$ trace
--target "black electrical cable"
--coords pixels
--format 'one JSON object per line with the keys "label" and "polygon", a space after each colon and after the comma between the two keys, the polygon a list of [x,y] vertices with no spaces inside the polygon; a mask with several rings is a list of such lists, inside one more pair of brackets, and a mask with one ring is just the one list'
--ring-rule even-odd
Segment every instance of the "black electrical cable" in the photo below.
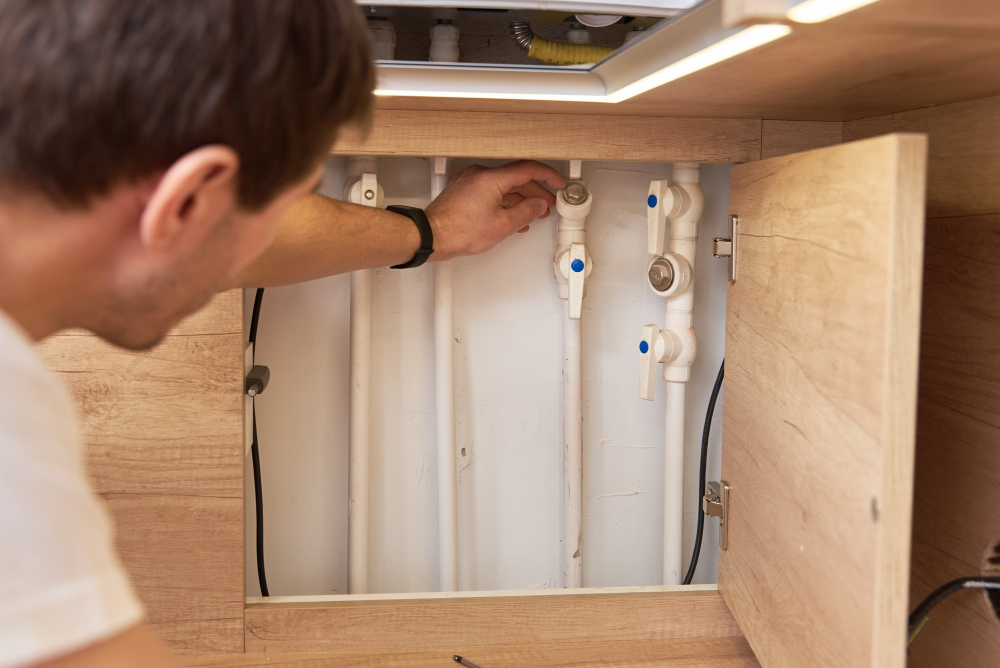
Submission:
{"label": "black electrical cable", "polygon": [[1000,576],[974,576],[959,578],[946,583],[935,590],[929,595],[913,610],[908,619],[908,630],[911,636],[935,606],[952,594],[964,589],[989,589],[1000,590]]}
{"label": "black electrical cable", "polygon": [[[256,556],[258,579],[262,596],[269,596],[266,578],[264,559],[263,506],[259,452],[254,397],[252,401],[252,439],[251,452],[254,480],[255,500],[256,538]],[[257,333],[264,288],[258,288],[256,291],[250,326],[249,342],[253,347],[252,357],[255,358]]]}
{"label": "black electrical cable", "polygon": [[702,437],[700,461],[697,527],[692,556],[688,570],[682,582],[685,585],[690,584],[693,578],[699,558],[703,539],[705,517],[702,499],[705,494],[707,471],[708,446],[712,420],[716,404],[724,378],[724,359],[718,373],[707,408]]}

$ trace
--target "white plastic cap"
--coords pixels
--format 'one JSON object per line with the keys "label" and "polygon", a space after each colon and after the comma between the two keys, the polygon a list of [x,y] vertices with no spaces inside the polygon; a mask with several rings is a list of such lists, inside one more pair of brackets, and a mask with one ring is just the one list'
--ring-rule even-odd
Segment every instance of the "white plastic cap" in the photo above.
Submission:
{"label": "white plastic cap", "polygon": [[367,24],[372,36],[373,44],[373,55],[376,60],[394,60],[394,50],[396,43],[394,26],[389,20],[368,20]]}
{"label": "white plastic cap", "polygon": [[453,24],[440,23],[433,26],[430,31],[431,43],[429,55],[429,60],[433,62],[457,62],[460,55],[458,41],[460,32],[458,27]]}

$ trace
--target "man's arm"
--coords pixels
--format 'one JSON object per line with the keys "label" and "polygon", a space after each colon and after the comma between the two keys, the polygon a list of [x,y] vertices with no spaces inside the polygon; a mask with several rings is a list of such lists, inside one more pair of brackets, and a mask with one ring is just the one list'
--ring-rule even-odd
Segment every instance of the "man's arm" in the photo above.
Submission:
{"label": "man's arm", "polygon": [[[265,287],[295,283],[364,268],[384,267],[408,262],[419,247],[419,233],[410,219],[384,210],[341,202],[312,194],[292,206],[281,222],[274,240],[267,250],[238,277],[237,285],[241,287]],[[554,169],[534,161],[520,161],[490,170],[478,165],[463,170],[425,210],[434,233],[435,251],[429,261],[437,261],[484,252],[517,231],[525,229],[534,219],[548,216],[548,209],[555,205],[555,197],[540,184],[560,189],[566,183]]]}

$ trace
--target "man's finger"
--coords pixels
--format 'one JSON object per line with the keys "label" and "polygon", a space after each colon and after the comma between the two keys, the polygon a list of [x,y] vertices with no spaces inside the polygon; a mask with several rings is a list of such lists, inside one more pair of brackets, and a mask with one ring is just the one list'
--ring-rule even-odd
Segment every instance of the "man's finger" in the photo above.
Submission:
{"label": "man's finger", "polygon": [[460,172],[452,178],[453,181],[469,176],[488,169],[488,168],[482,165],[474,164],[467,167]]}
{"label": "man's finger", "polygon": [[545,201],[540,198],[527,198],[516,205],[506,210],[506,217],[508,224],[508,234],[512,233],[526,227],[532,222],[549,211]]}
{"label": "man's finger", "polygon": [[545,183],[554,189],[564,188],[566,184],[562,176],[553,168],[533,160],[522,160],[492,170],[491,176],[496,179],[496,184],[501,187],[501,192],[507,192],[517,189],[532,181]]}
{"label": "man's finger", "polygon": [[540,197],[546,200],[550,207],[556,206],[556,196],[543,186],[536,181],[530,181],[514,191],[525,197]]}
{"label": "man's finger", "polygon": [[[506,209],[508,209],[516,205],[525,199],[525,196],[518,193],[509,193],[504,195],[501,201],[501,206]],[[539,218],[547,218],[550,214],[550,209],[546,209],[544,213]],[[546,194],[551,194],[546,190],[540,187]],[[548,207],[554,206],[555,202],[550,203]],[[522,232],[527,230],[518,230]]]}
{"label": "man's finger", "polygon": [[518,193],[510,193],[503,195],[501,201],[501,206],[506,209],[512,208],[525,199],[525,197]]}

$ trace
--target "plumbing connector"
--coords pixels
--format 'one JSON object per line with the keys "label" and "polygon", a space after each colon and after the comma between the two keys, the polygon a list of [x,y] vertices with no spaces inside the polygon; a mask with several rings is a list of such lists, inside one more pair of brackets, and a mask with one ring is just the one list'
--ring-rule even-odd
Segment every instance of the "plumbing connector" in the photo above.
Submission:
{"label": "plumbing connector", "polygon": [[667,332],[675,343],[674,354],[668,359],[663,362],[663,368],[662,377],[668,382],[689,382],[691,373],[691,368],[697,352],[697,340],[695,331],[693,327],[693,314],[681,312],[668,312],[666,326],[663,332]]}
{"label": "plumbing connector", "polygon": [[686,258],[676,253],[668,253],[665,255],[654,257],[647,268],[647,283],[655,295],[663,297],[671,297],[679,295],[689,289],[692,281],[692,269]]}
{"label": "plumbing connector", "polygon": [[450,21],[445,19],[433,26],[430,31],[431,43],[429,54],[429,60],[433,62],[458,62],[460,54],[458,44],[460,29]]}
{"label": "plumbing connector", "polygon": [[651,401],[655,398],[656,369],[658,364],[663,364],[662,378],[670,382],[687,382],[690,378],[690,369],[697,352],[696,334],[689,319],[675,319],[672,327],[670,322],[665,330],[654,324],[646,325],[642,328],[642,333],[639,345],[639,392],[640,398]]}
{"label": "plumbing connector", "polygon": [[396,43],[396,33],[393,25],[388,19],[368,19],[367,23],[372,39],[372,52],[375,60],[393,60]]}
{"label": "plumbing connector", "polygon": [[[666,179],[651,180],[647,198],[648,253],[655,256],[663,255],[667,248],[668,240],[672,242],[677,239],[697,239],[697,224],[703,212],[704,202],[703,188],[698,181],[698,168],[695,162],[694,181],[686,180],[678,182],[678,176],[682,179],[691,179],[690,168],[680,166],[689,163],[678,163],[675,167],[675,182],[672,186]],[[667,220],[672,224],[669,238],[667,232]],[[671,250],[678,250],[671,245]]]}
{"label": "plumbing connector", "polygon": [[585,220],[591,209],[592,197],[588,189],[580,182],[571,182],[557,193],[557,212],[560,218],[557,225],[558,241],[554,256],[554,274],[557,282],[559,298],[569,301],[569,318],[580,319],[582,311],[582,300],[586,293],[586,279],[593,269],[593,263],[585,245]]}
{"label": "plumbing connector", "polygon": [[360,179],[351,184],[348,191],[348,198],[350,202],[372,207],[382,207],[384,200],[384,191],[382,186],[378,183],[376,174],[369,172],[364,172]]}

